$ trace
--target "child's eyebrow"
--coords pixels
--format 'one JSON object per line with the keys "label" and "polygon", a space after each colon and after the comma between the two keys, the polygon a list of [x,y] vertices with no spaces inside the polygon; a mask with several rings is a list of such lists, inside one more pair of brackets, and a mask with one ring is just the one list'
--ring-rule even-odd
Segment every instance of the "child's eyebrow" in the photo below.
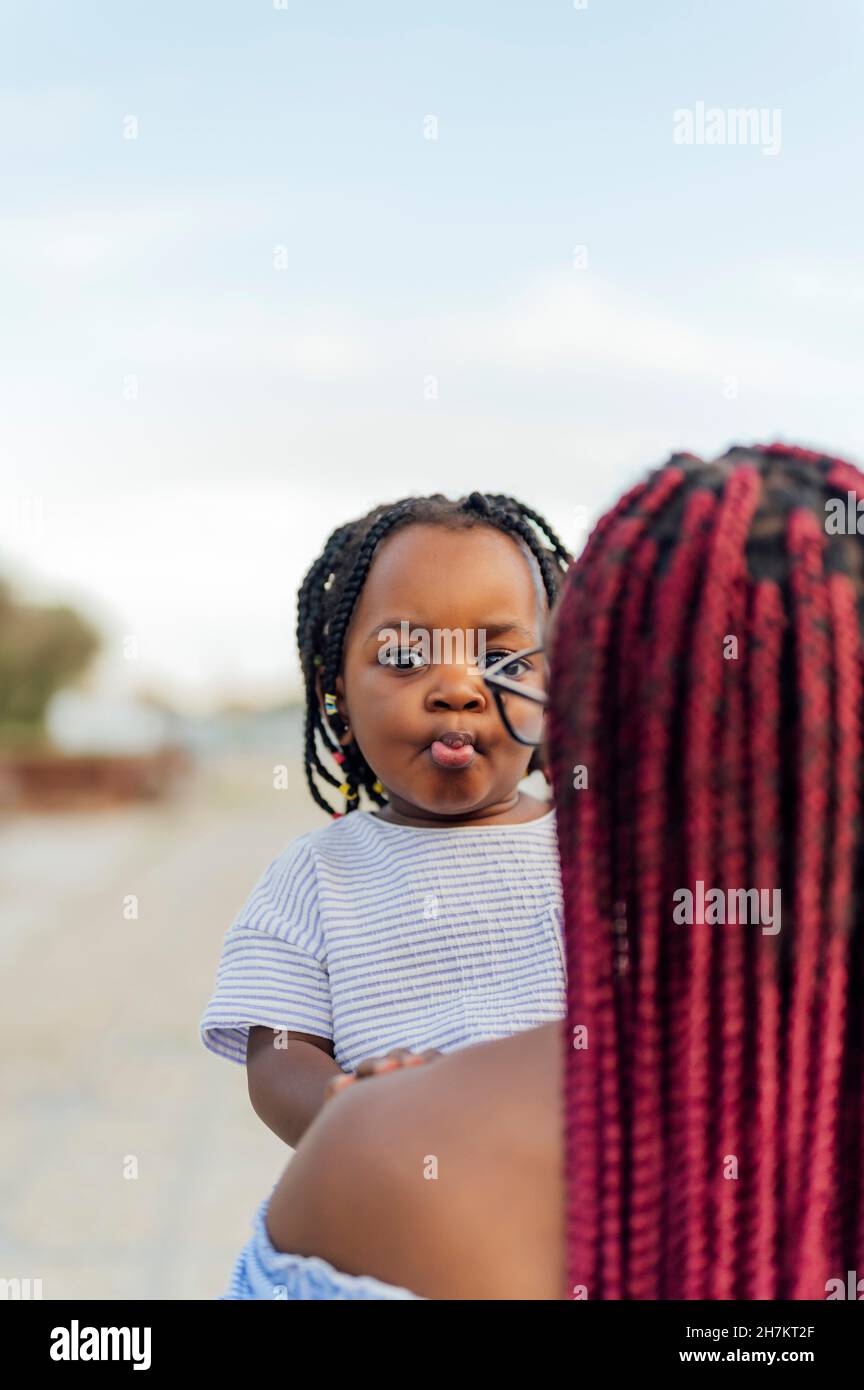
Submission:
{"label": "child's eyebrow", "polygon": [[[530,630],[515,618],[505,618],[495,622],[488,622],[476,625],[473,630],[485,633],[486,638],[496,638],[509,633],[514,633],[524,638],[527,644],[536,644],[539,640],[536,631]],[[413,619],[403,618],[384,620],[376,624],[364,640],[379,639],[381,631],[399,629],[401,622],[406,622],[409,630],[420,629],[426,631],[435,630]]]}
{"label": "child's eyebrow", "polygon": [[496,623],[485,623],[479,630],[485,631],[487,638],[494,638],[513,632],[524,638],[529,644],[538,642],[538,636],[536,632],[528,629],[520,622],[514,619],[506,619]]}
{"label": "child's eyebrow", "polygon": [[424,624],[420,623],[413,619],[407,619],[404,614],[400,617],[385,619],[377,622],[369,632],[364,640],[379,639],[381,632],[395,630],[399,630],[402,622],[407,624],[409,631],[413,628],[423,628]]}

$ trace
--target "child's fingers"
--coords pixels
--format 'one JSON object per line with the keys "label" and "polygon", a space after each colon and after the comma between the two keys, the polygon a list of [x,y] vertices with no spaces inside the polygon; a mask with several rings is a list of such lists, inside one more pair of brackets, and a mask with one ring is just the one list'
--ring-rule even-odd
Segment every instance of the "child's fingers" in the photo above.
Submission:
{"label": "child's fingers", "polygon": [[355,1073],[356,1077],[365,1077],[395,1070],[401,1067],[415,1065],[425,1060],[424,1055],[416,1053],[406,1048],[397,1048],[380,1057],[374,1057],[366,1059],[357,1066]]}
{"label": "child's fingers", "polygon": [[325,1101],[337,1094],[356,1080],[355,1074],[346,1073],[334,1078],[328,1084],[325,1090],[324,1097]]}
{"label": "child's fingers", "polygon": [[355,1073],[359,1078],[397,1069],[400,1066],[408,1064],[408,1060],[414,1056],[407,1048],[397,1048],[381,1057],[375,1057],[366,1059],[359,1064]]}
{"label": "child's fingers", "polygon": [[328,1100],[359,1079],[392,1071],[403,1067],[420,1065],[443,1055],[438,1049],[430,1048],[421,1053],[416,1053],[406,1048],[396,1048],[383,1056],[364,1059],[353,1073],[344,1073],[332,1079],[325,1088],[324,1101]]}
{"label": "child's fingers", "polygon": [[386,1058],[368,1058],[359,1063],[355,1071],[355,1077],[362,1078],[374,1075],[379,1070],[384,1069],[387,1065],[395,1067],[397,1063],[388,1063]]}
{"label": "child's fingers", "polygon": [[411,1066],[416,1065],[424,1060],[423,1055],[404,1048],[399,1048],[387,1054],[385,1060],[395,1059],[399,1066]]}

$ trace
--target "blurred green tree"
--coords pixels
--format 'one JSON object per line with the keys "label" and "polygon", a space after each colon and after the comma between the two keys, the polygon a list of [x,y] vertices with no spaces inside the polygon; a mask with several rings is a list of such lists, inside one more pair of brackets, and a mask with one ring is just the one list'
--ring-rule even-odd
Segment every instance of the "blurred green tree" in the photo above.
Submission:
{"label": "blurred green tree", "polygon": [[46,709],[52,694],[84,671],[102,644],[97,630],[75,610],[65,605],[49,606],[30,605],[17,600],[8,585],[0,579],[0,726],[5,736],[35,734],[43,729]]}

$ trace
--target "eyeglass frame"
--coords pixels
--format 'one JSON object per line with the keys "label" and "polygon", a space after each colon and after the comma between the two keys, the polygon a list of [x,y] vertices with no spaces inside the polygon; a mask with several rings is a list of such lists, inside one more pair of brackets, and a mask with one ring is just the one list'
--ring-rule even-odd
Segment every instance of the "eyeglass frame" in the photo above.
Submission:
{"label": "eyeglass frame", "polygon": [[543,741],[542,737],[535,741],[524,738],[514,730],[505,711],[503,696],[505,692],[514,695],[545,707],[548,703],[548,692],[527,689],[517,681],[500,674],[500,670],[520,659],[542,653],[545,657],[544,645],[538,645],[505,656],[491,666],[480,673],[484,682],[491,691],[505,729],[512,738],[523,746],[534,748],[540,747]]}

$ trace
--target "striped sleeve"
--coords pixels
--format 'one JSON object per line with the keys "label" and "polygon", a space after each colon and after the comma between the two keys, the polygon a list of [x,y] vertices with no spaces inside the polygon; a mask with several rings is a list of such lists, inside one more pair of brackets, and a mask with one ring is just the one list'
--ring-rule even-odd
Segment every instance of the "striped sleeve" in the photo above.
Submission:
{"label": "striped sleeve", "polygon": [[314,859],[303,838],[293,843],[269,865],[226,934],[217,973],[215,989],[200,1024],[201,1039],[211,1051],[244,1065],[249,1028],[254,1025],[307,1033],[332,1040],[333,1032],[331,1001],[324,939],[320,921]]}

